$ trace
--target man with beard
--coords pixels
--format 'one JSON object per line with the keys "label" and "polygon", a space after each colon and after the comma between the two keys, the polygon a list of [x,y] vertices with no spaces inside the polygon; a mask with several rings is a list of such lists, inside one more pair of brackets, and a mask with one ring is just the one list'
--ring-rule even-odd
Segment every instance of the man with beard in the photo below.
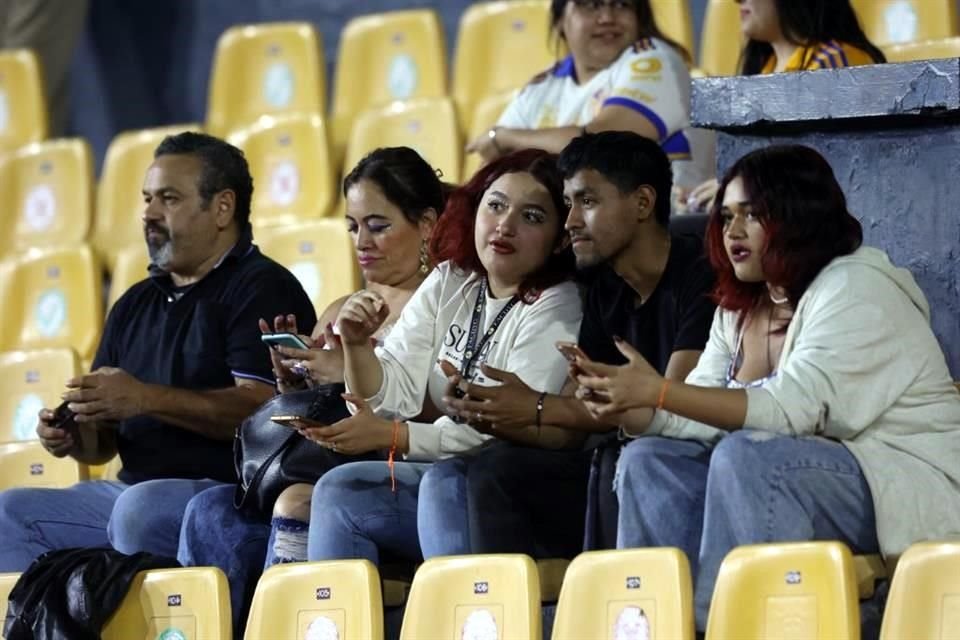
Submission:
{"label": "man with beard", "polygon": [[[149,277],[129,289],[111,309],[90,373],[69,381],[63,397],[75,420],[60,426],[49,408],[40,412],[37,434],[44,447],[55,457],[70,456],[84,464],[103,464],[119,453],[123,465],[117,481],[86,481],[66,489],[13,489],[0,494],[0,572],[22,571],[41,553],[58,548],[118,545],[113,535],[117,527],[110,517],[115,505],[125,501],[142,531],[150,531],[148,551],[175,556],[183,509],[194,494],[219,482],[235,482],[231,440],[239,423],[275,392],[269,354],[260,339],[258,319],[294,312],[304,327],[316,322],[314,308],[292,273],[261,254],[254,244],[249,220],[253,183],[242,151],[212,136],[188,132],[166,138],[157,148],[143,184],[145,237],[151,258]],[[138,490],[151,480],[168,482],[161,503],[137,501]]]}

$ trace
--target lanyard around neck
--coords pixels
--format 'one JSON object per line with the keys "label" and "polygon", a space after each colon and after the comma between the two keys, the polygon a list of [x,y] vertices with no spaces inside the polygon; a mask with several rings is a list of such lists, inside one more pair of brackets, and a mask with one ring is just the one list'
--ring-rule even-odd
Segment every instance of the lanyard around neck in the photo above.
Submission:
{"label": "lanyard around neck", "polygon": [[473,313],[465,349],[464,357],[460,372],[463,379],[471,379],[469,372],[485,346],[496,331],[508,313],[519,300],[518,296],[514,295],[505,305],[494,319],[487,330],[480,339],[478,344],[479,326],[486,303],[488,286],[486,276],[481,283]]}

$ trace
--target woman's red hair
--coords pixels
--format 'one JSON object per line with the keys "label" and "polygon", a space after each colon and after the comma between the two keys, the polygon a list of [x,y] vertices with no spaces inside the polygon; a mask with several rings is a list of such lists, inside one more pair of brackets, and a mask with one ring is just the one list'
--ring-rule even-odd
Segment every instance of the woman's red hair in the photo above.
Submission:
{"label": "woman's red hair", "polygon": [[[526,149],[508,154],[484,166],[464,185],[454,190],[449,196],[444,210],[431,233],[430,248],[431,257],[437,263],[449,260],[458,270],[485,275],[486,271],[478,256],[474,236],[474,228],[478,208],[484,194],[499,177],[508,173],[528,173],[548,190],[558,215],[559,221],[554,246],[558,246],[566,233],[564,227],[568,212],[563,197],[563,179],[556,163],[556,156],[539,149]],[[562,251],[550,254],[544,264],[521,284],[519,293],[525,302],[532,302],[543,290],[572,278],[576,266],[572,250],[568,247]]]}
{"label": "woman's red hair", "polygon": [[[835,258],[854,252],[862,244],[862,226],[847,210],[846,199],[828,162],[814,149],[798,145],[776,145],[754,151],[739,159],[727,172],[722,181],[709,217],[706,238],[709,259],[716,273],[715,301],[723,308],[743,313],[755,307],[768,296],[767,283],[784,289],[793,308],[822,269]],[[766,245],[763,250],[762,267],[767,282],[748,283],[737,279],[724,244],[722,205],[727,185],[739,176],[754,213],[766,231]]]}

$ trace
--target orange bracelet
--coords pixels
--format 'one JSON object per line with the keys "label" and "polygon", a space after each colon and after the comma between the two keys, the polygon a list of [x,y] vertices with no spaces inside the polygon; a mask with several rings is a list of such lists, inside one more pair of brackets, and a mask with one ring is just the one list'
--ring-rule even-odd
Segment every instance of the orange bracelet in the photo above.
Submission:
{"label": "orange bracelet", "polygon": [[396,418],[393,422],[392,441],[388,456],[387,462],[390,474],[391,482],[391,491],[396,494],[396,483],[394,469],[394,461],[398,443],[400,421]]}
{"label": "orange bracelet", "polygon": [[657,410],[663,410],[667,392],[670,384],[670,380],[665,378],[661,387],[656,407]]}

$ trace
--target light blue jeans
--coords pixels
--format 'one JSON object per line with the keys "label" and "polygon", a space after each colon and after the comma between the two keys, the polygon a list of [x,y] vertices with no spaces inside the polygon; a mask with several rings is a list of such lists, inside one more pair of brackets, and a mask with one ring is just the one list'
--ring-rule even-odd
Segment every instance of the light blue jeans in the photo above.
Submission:
{"label": "light blue jeans", "polygon": [[686,551],[694,574],[697,629],[705,630],[710,601],[720,565],[728,552],[739,545],[785,541],[841,540],[856,553],[877,553],[878,545],[871,493],[856,459],[841,443],[823,438],[793,438],[756,430],[742,430],[725,436],[711,453],[704,445],[695,442],[655,437],[637,439],[624,448],[619,462],[617,488],[620,505],[617,547],[676,546]]}
{"label": "light blue jeans", "polygon": [[312,499],[308,549],[308,557],[310,561],[357,558],[366,559],[378,565],[382,554],[410,561],[418,561],[422,558],[417,533],[417,511],[420,482],[431,463],[399,462],[395,464],[396,492],[391,491],[391,480],[387,463],[380,461],[346,463],[329,471],[316,483]]}
{"label": "light blue jeans", "polygon": [[420,546],[425,559],[446,555],[464,555],[472,552],[470,540],[470,517],[468,501],[468,471],[471,460],[464,457],[454,457],[432,463],[422,478],[420,485],[417,516],[417,527]]}
{"label": "light blue jeans", "polygon": [[114,503],[128,485],[113,481],[88,481],[63,489],[23,488],[0,492],[0,572],[23,572],[37,556],[49,551],[74,547],[110,547],[107,529]]}

